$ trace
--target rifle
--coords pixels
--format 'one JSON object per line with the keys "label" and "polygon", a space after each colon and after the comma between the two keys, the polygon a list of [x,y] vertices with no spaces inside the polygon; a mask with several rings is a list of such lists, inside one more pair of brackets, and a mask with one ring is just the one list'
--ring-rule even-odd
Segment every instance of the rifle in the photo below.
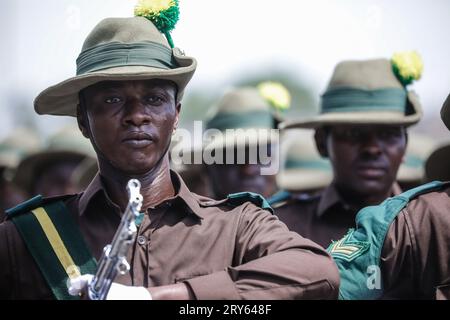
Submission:
{"label": "rifle", "polygon": [[135,219],[139,216],[139,212],[142,205],[143,198],[140,192],[140,182],[136,179],[130,179],[127,184],[127,189],[129,201],[118,228],[111,243],[104,247],[102,256],[99,263],[97,271],[92,280],[88,285],[88,292],[90,300],[105,300],[117,273],[124,274],[129,271],[130,266],[126,259],[127,253],[131,245],[134,243],[137,230],[135,223]]}

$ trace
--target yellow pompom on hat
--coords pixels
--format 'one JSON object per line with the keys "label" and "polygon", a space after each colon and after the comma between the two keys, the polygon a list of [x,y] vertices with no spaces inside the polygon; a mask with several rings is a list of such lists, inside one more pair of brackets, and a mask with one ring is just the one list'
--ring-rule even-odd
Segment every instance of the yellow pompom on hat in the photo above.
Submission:
{"label": "yellow pompom on hat", "polygon": [[287,88],[278,82],[271,81],[267,81],[259,84],[257,86],[260,94],[271,106],[277,110],[285,110],[290,108],[291,102],[291,96]]}
{"label": "yellow pompom on hat", "polygon": [[421,78],[423,70],[423,63],[421,58],[419,54],[415,51],[409,51],[403,52],[394,53],[391,59],[393,70],[400,82],[405,86],[411,84],[414,80],[418,80]]}
{"label": "yellow pompom on hat", "polygon": [[283,129],[294,128],[314,128],[332,125],[346,124],[363,125],[377,124],[410,126],[418,122],[422,115],[422,107],[417,95],[405,87],[420,78],[423,68],[423,64],[418,53],[412,53],[397,53],[390,59],[351,60],[338,63],[334,70],[333,74],[326,90],[321,99],[320,114],[310,119],[293,120],[284,122],[279,127]]}

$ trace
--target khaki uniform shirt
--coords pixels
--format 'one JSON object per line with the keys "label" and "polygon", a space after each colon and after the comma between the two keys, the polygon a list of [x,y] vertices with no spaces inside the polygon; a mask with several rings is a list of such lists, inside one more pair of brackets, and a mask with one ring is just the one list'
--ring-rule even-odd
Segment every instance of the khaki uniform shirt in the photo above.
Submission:
{"label": "khaki uniform shirt", "polygon": [[383,246],[380,265],[382,274],[384,293],[383,299],[450,299],[450,186],[444,190],[422,195],[413,200],[400,212],[390,227]]}
{"label": "khaki uniform shirt", "polygon": [[[196,299],[290,299],[294,298],[319,299],[337,298],[339,281],[338,271],[330,256],[318,245],[290,231],[277,217],[249,202],[235,207],[226,200],[215,201],[191,193],[177,174],[171,173],[176,192],[175,196],[148,210],[139,228],[135,243],[129,253],[130,271],[127,275],[118,277],[115,281],[122,284],[149,287],[185,282],[191,287]],[[51,292],[13,223],[7,220],[0,227],[0,299],[53,299]],[[81,232],[94,257],[99,260],[104,246],[110,243],[119,224],[121,214],[120,210],[107,195],[101,180],[98,175],[84,192],[65,199],[65,204],[78,223]]]}
{"label": "khaki uniform shirt", "polygon": [[[286,201],[273,205],[275,212],[279,219],[285,223],[289,229],[298,233],[304,237],[310,239],[326,248],[328,247],[332,240],[338,240],[344,236],[349,228],[355,228],[355,216],[359,210],[351,207],[343,201],[333,183],[321,192],[314,195],[295,195]],[[398,185],[394,184],[392,191],[392,195],[398,195],[401,191]]]}

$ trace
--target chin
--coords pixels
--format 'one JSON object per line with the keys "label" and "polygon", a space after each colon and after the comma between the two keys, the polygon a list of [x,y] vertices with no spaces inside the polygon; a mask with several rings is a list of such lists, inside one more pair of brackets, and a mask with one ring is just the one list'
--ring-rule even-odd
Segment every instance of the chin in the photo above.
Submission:
{"label": "chin", "polygon": [[375,193],[383,193],[387,191],[385,190],[390,188],[390,186],[386,188],[385,184],[378,181],[365,181],[359,186],[358,190],[362,193],[368,194]]}

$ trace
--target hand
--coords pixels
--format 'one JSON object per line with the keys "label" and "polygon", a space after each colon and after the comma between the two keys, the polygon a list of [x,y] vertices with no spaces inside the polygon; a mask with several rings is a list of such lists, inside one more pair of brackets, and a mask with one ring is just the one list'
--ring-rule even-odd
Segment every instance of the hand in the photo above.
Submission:
{"label": "hand", "polygon": [[[115,283],[112,283],[111,287],[107,295],[106,300],[152,300],[152,297],[149,291],[143,287],[137,287],[127,286]],[[81,294],[87,296],[87,288],[88,284],[92,281],[93,275],[87,274],[70,280],[70,285],[68,291],[70,295],[75,296]]]}

